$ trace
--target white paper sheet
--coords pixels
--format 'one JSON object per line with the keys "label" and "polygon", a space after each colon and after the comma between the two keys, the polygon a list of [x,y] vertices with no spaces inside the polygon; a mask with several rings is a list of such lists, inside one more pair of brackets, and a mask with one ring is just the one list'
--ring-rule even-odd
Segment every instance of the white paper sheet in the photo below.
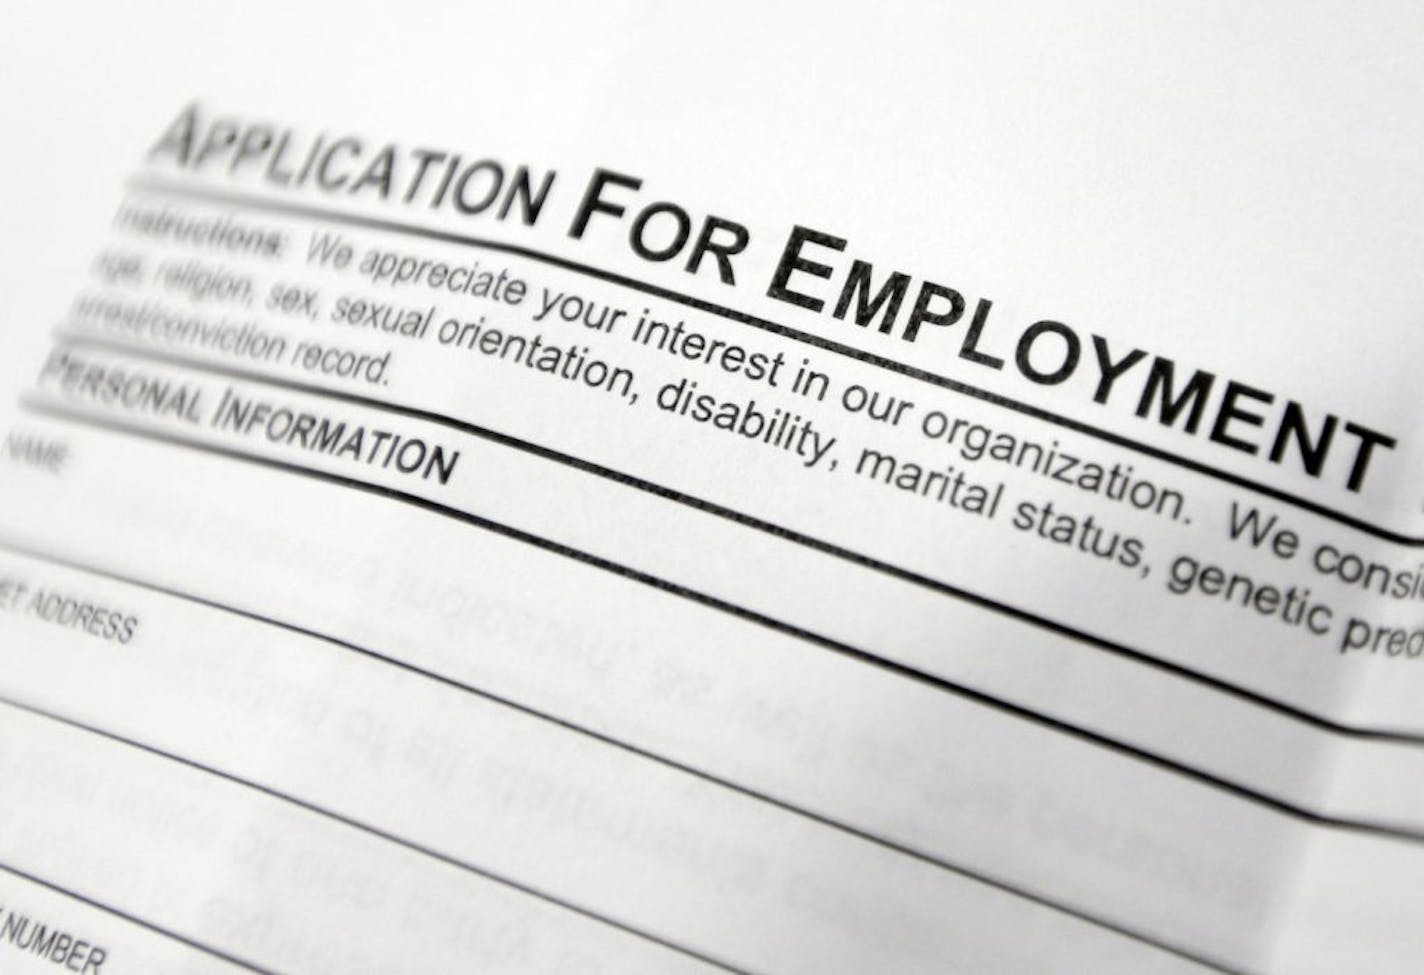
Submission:
{"label": "white paper sheet", "polygon": [[1415,972],[1424,957],[1424,450],[1419,443],[1424,177],[1419,14],[1405,5],[991,6],[198,4],[9,8],[0,31],[4,301],[0,393],[0,971],[93,973],[526,971]]}

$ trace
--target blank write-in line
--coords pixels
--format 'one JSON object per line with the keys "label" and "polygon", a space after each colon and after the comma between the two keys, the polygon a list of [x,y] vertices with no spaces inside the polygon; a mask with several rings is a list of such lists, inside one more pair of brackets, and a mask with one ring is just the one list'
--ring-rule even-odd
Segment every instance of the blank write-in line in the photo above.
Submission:
{"label": "blank write-in line", "polygon": [[26,398],[21,405],[32,413],[255,465],[386,498],[547,551],[780,633],[987,708],[1174,774],[1300,821],[1327,828],[1375,835],[1412,844],[1424,843],[1424,831],[1388,823],[1328,815],[1201,769],[969,686],[874,653],[672,581],[474,513],[401,490],[194,439],[108,419]]}
{"label": "blank write-in line", "polygon": [[383,829],[372,824],[276,788],[139,740],[133,739],[42,707],[0,694],[0,704],[128,747],[245,788],[395,845],[428,858],[496,883],[725,971],[747,974],[748,970],[724,961],[692,947],[661,936],[504,874]]}
{"label": "blank write-in line", "polygon": [[[185,935],[80,892],[4,862],[0,862],[0,872],[6,873],[67,898],[86,905],[153,933],[256,975],[281,975],[278,972],[222,950],[210,944]],[[111,964],[122,964],[122,957],[116,959],[106,958]],[[7,699],[0,698],[0,702],[10,703]]]}
{"label": "blank write-in line", "polygon": [[413,224],[199,186],[177,184],[146,174],[129,179],[132,189],[174,197],[194,199],[256,211],[414,237],[516,256],[627,288],[867,364],[1061,427],[1285,503],[1386,541],[1412,547],[1424,547],[1424,536],[1412,536],[1274,487],[1070,417],[924,369],[713,302],[527,246],[444,231]]}
{"label": "blank write-in line", "polygon": [[867,842],[949,872],[1218,971],[1228,971],[1215,962],[1130,928],[933,854],[740,783],[692,765],[470,683],[311,628],[203,596],[37,550],[0,538],[1,550],[167,596],[316,640],[462,693],[587,738]]}
{"label": "blank write-in line", "polygon": [[428,422],[544,459],[647,493],[861,567],[967,603],[1256,706],[1324,732],[1356,738],[1414,745],[1424,744],[1424,733],[1353,725],[1273,697],[1251,687],[1164,658],[1050,618],[690,494],[446,414],[388,400],[312,384],[106,338],[71,329],[56,329],[54,338],[72,346],[93,348],[236,380],[310,395]]}

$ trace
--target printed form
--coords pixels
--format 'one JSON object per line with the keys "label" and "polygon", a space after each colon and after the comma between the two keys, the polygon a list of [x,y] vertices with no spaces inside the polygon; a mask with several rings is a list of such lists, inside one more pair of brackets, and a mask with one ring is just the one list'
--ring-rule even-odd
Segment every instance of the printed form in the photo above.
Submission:
{"label": "printed form", "polygon": [[1416,972],[1424,968],[1424,278],[1424,75],[1419,11],[1404,6],[842,5],[203,5],[9,9],[0,49],[5,320],[0,343],[0,971],[25,973],[904,972]]}

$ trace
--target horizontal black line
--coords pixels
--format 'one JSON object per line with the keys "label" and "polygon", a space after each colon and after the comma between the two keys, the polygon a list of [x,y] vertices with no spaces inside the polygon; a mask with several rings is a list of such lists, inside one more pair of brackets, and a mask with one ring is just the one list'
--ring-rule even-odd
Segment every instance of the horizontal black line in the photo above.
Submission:
{"label": "horizontal black line", "polygon": [[1424,744],[1424,733],[1349,724],[1305,708],[1274,698],[1258,690],[1148,653],[1087,631],[794,530],[630,474],[441,413],[358,394],[269,375],[70,330],[57,330],[56,337],[71,345],[99,348],[145,360],[173,365],[241,381],[290,390],[430,422],[630,487],[862,567],[960,600],[1268,710],[1325,732],[1357,738],[1413,745]]}
{"label": "horizontal black line", "polygon": [[179,185],[149,176],[135,176],[129,185],[141,190],[291,216],[416,237],[513,255],[621,286],[802,343],[1041,420],[1282,502],[1383,540],[1406,546],[1424,546],[1424,536],[1411,536],[1293,494],[1102,428],[936,373],[696,297],[530,247],[319,207],[200,187]]}
{"label": "horizontal black line", "polygon": [[192,603],[313,639],[530,717],[726,789],[740,795],[936,867],[1215,970],[1228,971],[1219,964],[1135,930],[946,859],[728,779],[702,769],[458,679],[319,631],[202,596],[43,552],[0,538],[0,549]]}
{"label": "horizontal black line", "polygon": [[0,861],[0,871],[4,872],[101,911],[188,947],[257,975],[279,975],[274,970],[259,966],[251,962],[127,912],[66,887]]}
{"label": "horizontal black line", "polygon": [[393,500],[527,544],[727,614],[921,684],[1175,774],[1300,821],[1338,830],[1372,834],[1412,844],[1424,843],[1424,832],[1392,824],[1326,815],[1231,780],[1035,710],[1028,707],[874,653],[657,576],[505,524],[408,492],[184,437],[93,416],[26,398],[20,404],[31,412],[280,471]]}
{"label": "horizontal black line", "polygon": [[118,743],[249,789],[453,867],[495,882],[582,916],[726,971],[743,973],[747,971],[694,949],[634,926],[495,871],[478,865],[278,789],[158,747],[38,706],[0,695],[0,704]]}

